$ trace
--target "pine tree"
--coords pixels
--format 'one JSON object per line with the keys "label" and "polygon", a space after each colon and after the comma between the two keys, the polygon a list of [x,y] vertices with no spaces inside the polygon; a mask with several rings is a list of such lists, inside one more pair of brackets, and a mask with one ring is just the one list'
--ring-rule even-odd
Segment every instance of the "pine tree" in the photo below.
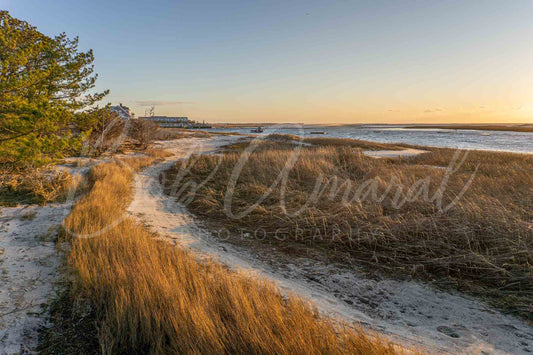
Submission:
{"label": "pine tree", "polygon": [[79,149],[84,136],[83,130],[90,129],[84,110],[103,98],[108,92],[89,94],[90,89],[94,88],[97,75],[93,73],[94,69],[93,62],[94,58],[92,50],[84,52],[78,50],[78,38],[70,39],[63,33],[52,38],[41,33],[27,22],[11,17],[7,11],[0,11],[0,161],[4,166],[19,167],[39,167],[61,157],[67,152]]}

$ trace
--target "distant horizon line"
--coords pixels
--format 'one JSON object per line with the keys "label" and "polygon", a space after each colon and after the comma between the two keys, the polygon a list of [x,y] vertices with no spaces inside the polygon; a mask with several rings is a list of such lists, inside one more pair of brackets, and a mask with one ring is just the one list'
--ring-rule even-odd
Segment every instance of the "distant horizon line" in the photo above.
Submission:
{"label": "distant horizon line", "polygon": [[[212,124],[225,125],[223,124],[242,125],[287,125],[313,125],[330,126],[353,125],[388,125],[392,126],[405,125],[428,126],[533,126],[533,122],[529,123],[516,122],[514,123],[313,123],[291,122],[212,122]],[[209,122],[208,119],[204,121]]]}

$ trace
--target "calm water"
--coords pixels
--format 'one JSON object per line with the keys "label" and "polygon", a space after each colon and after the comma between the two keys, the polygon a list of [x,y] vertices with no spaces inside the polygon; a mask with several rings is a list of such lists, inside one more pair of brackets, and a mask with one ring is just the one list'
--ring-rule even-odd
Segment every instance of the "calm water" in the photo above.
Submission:
{"label": "calm water", "polygon": [[[362,126],[314,126],[284,126],[264,127],[264,134],[276,133],[287,134],[293,134],[301,136],[350,138],[385,143],[402,143],[429,146],[467,149],[490,150],[527,153],[533,154],[533,133],[493,131],[463,130],[437,129],[418,129],[401,126],[366,125]],[[229,132],[250,133],[250,128],[215,128],[210,131],[222,131]],[[326,135],[310,135],[314,131],[325,131]]]}

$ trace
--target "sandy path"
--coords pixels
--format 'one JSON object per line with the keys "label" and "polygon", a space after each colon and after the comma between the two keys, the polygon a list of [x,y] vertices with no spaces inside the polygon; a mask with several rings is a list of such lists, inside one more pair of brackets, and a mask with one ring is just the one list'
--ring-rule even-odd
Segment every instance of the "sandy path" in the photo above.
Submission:
{"label": "sandy path", "polygon": [[[70,212],[74,198],[70,198],[64,203],[50,203],[45,206],[31,205],[12,207],[0,207],[0,354],[21,354],[34,353],[38,343],[39,332],[41,328],[50,326],[49,321],[49,304],[55,297],[61,282],[61,277],[59,269],[61,263],[60,256],[56,243],[59,228],[63,220]],[[74,176],[87,174],[90,167],[79,167],[68,165],[56,165],[56,170],[67,170]],[[94,160],[92,164],[97,164],[99,160]]]}
{"label": "sandy path", "polygon": [[161,142],[162,147],[172,151],[175,155],[167,161],[148,168],[137,175],[135,181],[135,198],[128,211],[167,240],[185,246],[200,256],[214,257],[226,265],[260,277],[265,277],[278,284],[282,291],[296,293],[314,302],[324,314],[351,322],[362,323],[406,344],[418,344],[433,350],[460,353],[524,353],[533,352],[533,327],[513,317],[504,315],[483,304],[461,295],[437,291],[418,282],[368,279],[355,269],[344,269],[335,265],[318,263],[304,258],[288,259],[274,249],[264,254],[254,254],[243,248],[223,242],[213,236],[193,218],[186,208],[164,194],[157,178],[160,173],[170,167],[175,159],[184,158],[190,154],[192,145],[201,144],[195,152],[211,152],[233,137],[218,137],[210,139],[185,139],[174,141]]}
{"label": "sandy path", "polygon": [[[65,214],[69,209],[68,204],[51,204],[43,207],[39,206],[0,208],[0,354],[32,353],[38,343],[38,331],[40,327],[47,325],[48,317],[48,302],[54,296],[55,283],[59,281],[58,273],[59,259],[55,244],[58,229]],[[20,217],[33,216],[25,219]]]}
{"label": "sandy path", "polygon": [[415,149],[409,148],[410,149],[398,150],[390,150],[364,151],[364,155],[376,158],[396,158],[403,157],[401,158],[413,157],[424,153],[428,153],[429,151]]}

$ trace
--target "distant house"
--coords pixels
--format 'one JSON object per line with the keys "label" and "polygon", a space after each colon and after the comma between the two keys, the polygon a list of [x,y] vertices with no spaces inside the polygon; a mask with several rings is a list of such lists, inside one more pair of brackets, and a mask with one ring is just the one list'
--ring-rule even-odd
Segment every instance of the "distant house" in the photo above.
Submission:
{"label": "distant house", "polygon": [[110,107],[110,111],[115,113],[120,117],[125,120],[129,120],[132,118],[133,114],[131,113],[129,108],[125,106],[120,103],[119,105],[113,106]]}
{"label": "distant house", "polygon": [[159,116],[148,116],[146,117],[138,117],[141,119],[150,120],[155,122],[159,124],[159,126],[164,127],[182,127],[186,126],[189,122],[189,121],[188,117],[181,117]]}

